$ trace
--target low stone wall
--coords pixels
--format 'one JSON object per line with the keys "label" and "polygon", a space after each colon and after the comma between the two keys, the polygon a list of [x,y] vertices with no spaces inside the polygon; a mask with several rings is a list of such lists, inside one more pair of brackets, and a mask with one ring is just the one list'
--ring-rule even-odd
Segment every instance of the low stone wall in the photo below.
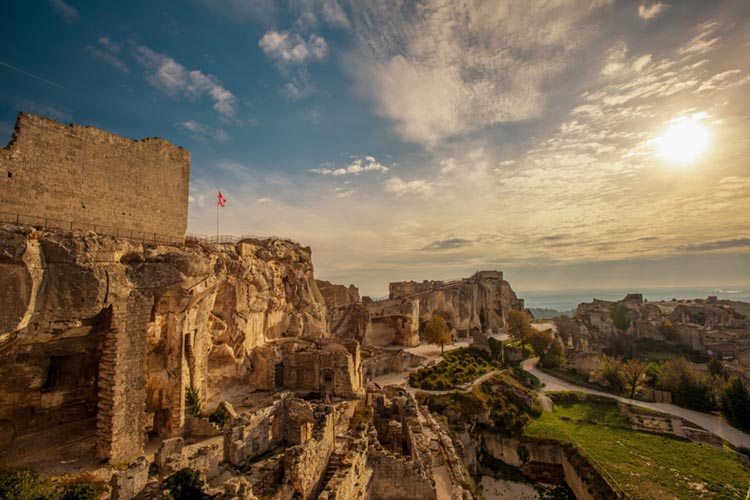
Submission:
{"label": "low stone wall", "polygon": [[285,398],[283,396],[272,405],[242,416],[231,423],[224,432],[224,460],[233,466],[243,466],[250,460],[266,452],[281,442],[282,438],[280,430],[280,413]]}
{"label": "low stone wall", "polygon": [[362,363],[363,379],[367,381],[385,374],[393,372],[400,372],[412,367],[419,366],[425,358],[419,355],[410,353],[403,350],[386,350],[382,351],[374,351],[370,357],[363,358]]}
{"label": "low stone wall", "polygon": [[[494,434],[485,433],[481,436],[482,442],[482,449],[494,459],[500,460],[509,465],[520,468],[526,474],[543,471],[543,465],[562,466],[562,476],[565,482],[571,489],[579,500],[621,499],[625,497],[611,486],[594,466],[588,460],[578,448],[569,444],[564,444],[554,440],[544,440],[528,438],[519,439],[499,436]],[[518,450],[522,444],[528,452],[528,459],[525,463],[520,457]],[[548,471],[550,477],[554,476],[553,472]]]}

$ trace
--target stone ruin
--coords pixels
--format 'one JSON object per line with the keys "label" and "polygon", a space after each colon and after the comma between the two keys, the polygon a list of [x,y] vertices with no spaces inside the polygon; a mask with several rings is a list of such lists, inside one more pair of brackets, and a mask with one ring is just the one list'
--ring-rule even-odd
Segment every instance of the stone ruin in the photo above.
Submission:
{"label": "stone ruin", "polygon": [[[419,365],[424,358],[393,346],[417,346],[422,328],[434,313],[444,315],[457,337],[500,329],[509,310],[524,307],[500,273],[486,271],[456,282],[393,283],[387,301],[360,298],[358,289],[314,280],[310,249],[283,239],[246,239],[229,245],[185,241],[189,153],[160,139],[133,141],[89,127],[66,126],[44,118],[20,114],[12,144],[0,151],[4,198],[0,204],[4,226],[0,227],[0,428],[0,459],[57,470],[68,462],[73,470],[94,470],[108,477],[112,499],[158,498],[161,479],[186,466],[197,470],[211,483],[216,498],[395,499],[469,498],[472,482],[443,427],[408,394],[389,389],[365,391],[367,379]],[[223,430],[206,415],[221,407],[228,417]],[[197,398],[197,408],[187,404],[187,389]]]}

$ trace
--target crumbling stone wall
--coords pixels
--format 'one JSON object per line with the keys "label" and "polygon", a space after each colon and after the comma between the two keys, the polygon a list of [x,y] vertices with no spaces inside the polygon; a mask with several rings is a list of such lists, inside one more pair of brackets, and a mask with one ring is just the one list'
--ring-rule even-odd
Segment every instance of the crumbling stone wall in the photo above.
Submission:
{"label": "crumbling stone wall", "polygon": [[315,391],[334,396],[349,398],[358,397],[363,394],[363,385],[359,344],[352,340],[318,339],[314,341],[295,339],[280,339],[256,348],[252,354],[252,371],[249,384],[255,389],[270,390],[286,388],[296,390]]}
{"label": "crumbling stone wall", "polygon": [[[21,113],[17,119],[13,141],[0,151],[0,212],[5,212],[3,222],[14,222],[8,214],[21,214],[20,224],[43,225],[45,218],[76,222],[86,225],[108,226],[110,231],[116,229],[125,237],[132,231],[137,236],[180,242],[184,239],[187,223],[190,153],[158,137],[135,141],[91,127],[72,125],[67,126],[47,118]],[[47,222],[65,229],[75,229],[68,224]],[[79,225],[77,229],[92,229]]]}

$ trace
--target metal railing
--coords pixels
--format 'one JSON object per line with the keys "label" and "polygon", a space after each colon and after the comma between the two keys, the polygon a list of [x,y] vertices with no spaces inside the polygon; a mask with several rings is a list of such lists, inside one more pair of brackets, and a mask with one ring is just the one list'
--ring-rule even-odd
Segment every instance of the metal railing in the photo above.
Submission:
{"label": "metal railing", "polygon": [[185,238],[186,243],[219,244],[235,244],[241,241],[248,240],[257,240],[261,241],[278,240],[289,242],[301,246],[299,242],[290,238],[273,235],[269,236],[263,236],[247,234],[244,234],[240,236],[228,235],[221,235],[209,236],[191,233],[188,233]]}
{"label": "metal railing", "polygon": [[183,238],[155,233],[129,229],[122,227],[59,219],[48,217],[36,216],[7,212],[0,212],[0,225],[10,225],[31,227],[56,232],[83,232],[90,231],[102,235],[117,237],[139,242],[180,246],[186,244],[235,244],[244,240],[257,240],[261,241],[276,240],[284,241],[301,246],[299,242],[286,237],[274,236],[262,236],[246,234],[241,236],[225,235],[208,236],[195,234],[188,234]]}
{"label": "metal railing", "polygon": [[0,224],[7,225],[25,226],[48,230],[55,232],[82,232],[91,231],[101,235],[110,236],[148,243],[175,245],[181,245],[185,242],[182,238],[151,232],[142,231],[113,226],[52,218],[5,212],[0,212]]}

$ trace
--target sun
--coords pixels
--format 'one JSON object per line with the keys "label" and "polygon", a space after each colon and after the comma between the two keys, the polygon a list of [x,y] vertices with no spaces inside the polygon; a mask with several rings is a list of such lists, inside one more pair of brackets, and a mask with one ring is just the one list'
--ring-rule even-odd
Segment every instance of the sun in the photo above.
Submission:
{"label": "sun", "polygon": [[673,122],[663,135],[656,139],[656,144],[661,155],[665,158],[674,162],[685,164],[695,160],[707,149],[709,137],[708,131],[704,126],[699,123],[700,116],[695,116],[691,118],[681,118]]}

